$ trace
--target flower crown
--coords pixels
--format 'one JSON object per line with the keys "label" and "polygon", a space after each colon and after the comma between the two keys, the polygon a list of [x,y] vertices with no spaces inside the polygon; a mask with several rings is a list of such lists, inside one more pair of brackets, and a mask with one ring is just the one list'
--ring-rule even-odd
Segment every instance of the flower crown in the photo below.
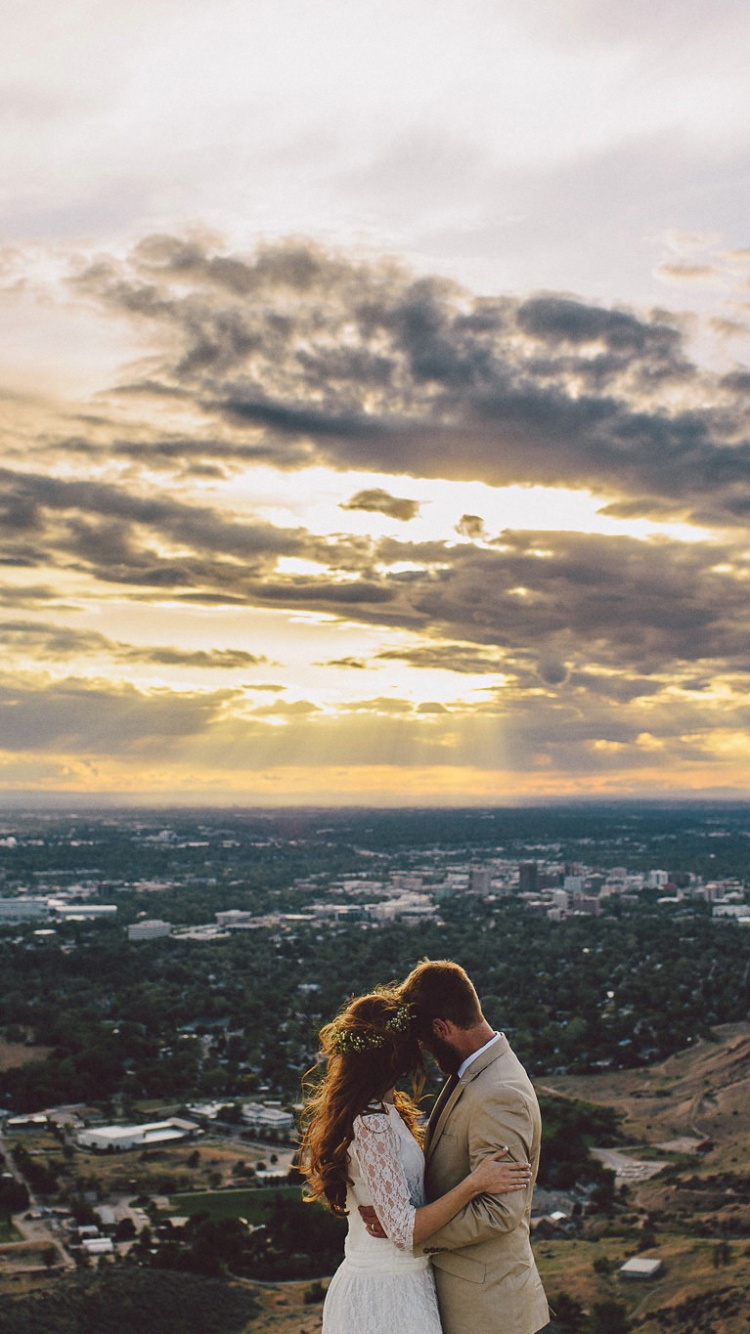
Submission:
{"label": "flower crown", "polygon": [[360,1052],[381,1048],[386,1045],[392,1035],[405,1034],[409,1029],[412,1017],[409,1006],[401,1004],[380,1031],[373,1028],[361,1029],[341,1029],[335,1034],[332,1044],[336,1052]]}

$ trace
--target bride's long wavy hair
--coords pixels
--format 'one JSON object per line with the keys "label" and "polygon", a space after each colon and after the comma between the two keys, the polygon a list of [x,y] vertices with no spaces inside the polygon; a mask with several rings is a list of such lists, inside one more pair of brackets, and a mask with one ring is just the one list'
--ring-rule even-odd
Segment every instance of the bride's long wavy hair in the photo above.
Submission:
{"label": "bride's long wavy hair", "polygon": [[344,1215],[347,1186],[349,1182],[347,1155],[356,1117],[381,1103],[384,1094],[402,1080],[412,1078],[412,1097],[397,1090],[394,1102],[408,1129],[419,1139],[417,1102],[424,1085],[424,1064],[410,1007],[403,1003],[395,986],[366,994],[349,1002],[330,1023],[320,1030],[320,1063],[302,1081],[307,1096],[303,1110],[299,1167],[306,1179],[306,1200],[320,1199],[335,1215]]}

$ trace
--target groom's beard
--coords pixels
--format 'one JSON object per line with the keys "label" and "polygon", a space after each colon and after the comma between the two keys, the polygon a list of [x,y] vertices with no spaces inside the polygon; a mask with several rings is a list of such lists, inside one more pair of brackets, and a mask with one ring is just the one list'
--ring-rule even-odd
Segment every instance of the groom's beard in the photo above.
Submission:
{"label": "groom's beard", "polygon": [[425,1045],[437,1063],[441,1071],[446,1075],[456,1074],[462,1062],[462,1057],[451,1044],[433,1034]]}

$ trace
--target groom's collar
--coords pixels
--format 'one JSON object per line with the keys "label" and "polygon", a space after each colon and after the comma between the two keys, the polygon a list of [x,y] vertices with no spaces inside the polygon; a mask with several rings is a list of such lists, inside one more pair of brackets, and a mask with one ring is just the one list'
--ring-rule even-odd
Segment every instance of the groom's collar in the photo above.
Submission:
{"label": "groom's collar", "polygon": [[473,1063],[480,1056],[497,1042],[502,1035],[496,1032],[488,1041],[464,1059],[457,1071],[457,1075],[460,1080],[463,1077],[468,1069]]}
{"label": "groom's collar", "polygon": [[499,1032],[486,1044],[465,1061],[459,1069],[459,1079],[461,1086],[466,1085],[494,1061],[509,1052],[509,1043],[504,1033]]}

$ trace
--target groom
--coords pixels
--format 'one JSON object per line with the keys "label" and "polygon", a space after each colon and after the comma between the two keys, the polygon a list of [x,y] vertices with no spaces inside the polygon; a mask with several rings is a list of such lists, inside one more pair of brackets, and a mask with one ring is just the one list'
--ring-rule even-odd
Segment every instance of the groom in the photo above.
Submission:
{"label": "groom", "polygon": [[[401,988],[402,999],[414,1008],[420,1040],[449,1078],[439,1095],[429,1120],[426,1144],[425,1188],[428,1201],[446,1193],[473,1169],[479,1160],[507,1146],[512,1160],[532,1163],[532,1186],[500,1196],[478,1196],[432,1238],[423,1250],[432,1256],[444,1334],[534,1334],[549,1323],[549,1310],[529,1242],[531,1196],[538,1169],[541,1123],[537,1100],[531,1082],[503,1034],[496,1033],[485,1020],[476,992],[465,970],[453,962],[425,960],[414,969]],[[365,1216],[371,1231],[378,1224]]]}

